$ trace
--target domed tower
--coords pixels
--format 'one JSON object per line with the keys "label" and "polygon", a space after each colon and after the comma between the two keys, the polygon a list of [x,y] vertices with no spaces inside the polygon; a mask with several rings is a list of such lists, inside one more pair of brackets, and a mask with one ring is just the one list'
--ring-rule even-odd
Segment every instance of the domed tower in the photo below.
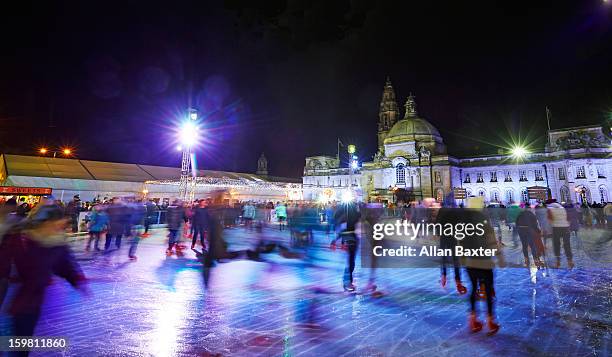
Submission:
{"label": "domed tower", "polygon": [[399,111],[394,90],[389,77],[387,77],[383,91],[383,95],[380,103],[379,110],[378,135],[378,146],[379,152],[384,153],[384,141],[389,131],[397,121],[399,118]]}
{"label": "domed tower", "polygon": [[395,149],[399,149],[398,153],[402,152],[411,154],[421,150],[423,148],[428,150],[433,155],[446,153],[446,147],[438,130],[430,123],[426,120],[418,116],[414,96],[410,95],[407,99],[405,106],[405,114],[403,119],[394,124],[384,139],[385,150],[387,156],[394,156]]}
{"label": "domed tower", "polygon": [[268,168],[267,170],[268,163],[266,158],[263,152],[262,153],[258,160],[257,165],[257,169],[256,173],[257,175],[266,176],[268,175]]}

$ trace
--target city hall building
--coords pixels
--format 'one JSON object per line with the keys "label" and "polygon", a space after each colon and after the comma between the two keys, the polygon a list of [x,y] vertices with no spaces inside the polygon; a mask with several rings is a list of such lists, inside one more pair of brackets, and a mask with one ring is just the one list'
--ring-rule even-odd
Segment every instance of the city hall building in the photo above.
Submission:
{"label": "city hall building", "polygon": [[548,143],[542,152],[526,153],[521,159],[510,154],[459,158],[449,155],[440,132],[429,122],[418,115],[414,97],[408,97],[402,118],[391,82],[387,79],[380,104],[378,124],[378,151],[371,161],[352,168],[340,162],[339,157],[327,156],[306,157],[303,179],[304,198],[310,200],[340,200],[349,187],[363,201],[392,201],[399,197],[398,192],[406,192],[412,201],[432,197],[439,201],[452,192],[459,196],[482,196],[487,203],[496,202],[500,203],[527,202],[534,200],[534,193],[543,193],[562,202],[606,202],[610,200],[610,189],[612,185],[612,151],[609,138],[604,135],[601,126],[585,126],[548,131]]}

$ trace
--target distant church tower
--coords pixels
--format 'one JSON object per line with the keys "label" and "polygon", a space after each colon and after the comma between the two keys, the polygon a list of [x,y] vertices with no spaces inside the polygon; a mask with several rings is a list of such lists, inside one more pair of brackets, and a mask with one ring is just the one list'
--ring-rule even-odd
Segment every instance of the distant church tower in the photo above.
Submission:
{"label": "distant church tower", "polygon": [[378,134],[378,147],[380,152],[384,152],[384,140],[389,131],[398,120],[399,118],[399,111],[394,90],[388,76],[383,91],[383,95],[380,104],[379,111]]}
{"label": "distant church tower", "polygon": [[266,176],[268,175],[268,168],[267,170],[268,163],[266,158],[264,155],[264,153],[262,153],[258,160],[257,165],[257,169],[256,173],[257,175]]}

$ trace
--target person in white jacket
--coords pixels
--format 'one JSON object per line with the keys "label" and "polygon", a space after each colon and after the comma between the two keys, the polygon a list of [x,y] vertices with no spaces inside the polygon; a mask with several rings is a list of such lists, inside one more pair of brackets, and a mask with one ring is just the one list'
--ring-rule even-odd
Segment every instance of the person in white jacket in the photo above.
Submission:
{"label": "person in white jacket", "polygon": [[548,216],[553,232],[553,248],[556,259],[555,268],[560,268],[560,257],[561,241],[563,242],[563,246],[567,261],[568,268],[571,269],[574,267],[573,256],[570,241],[569,226],[570,226],[565,208],[554,199],[550,199],[546,201],[548,212]]}

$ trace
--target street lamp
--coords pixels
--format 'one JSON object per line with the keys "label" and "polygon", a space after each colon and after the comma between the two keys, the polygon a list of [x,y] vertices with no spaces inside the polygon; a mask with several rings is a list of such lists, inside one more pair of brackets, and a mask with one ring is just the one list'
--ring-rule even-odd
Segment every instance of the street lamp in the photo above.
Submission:
{"label": "street lamp", "polygon": [[179,198],[185,201],[193,201],[195,193],[196,171],[194,166],[195,162],[195,154],[192,150],[197,143],[199,138],[198,121],[198,114],[197,109],[189,108],[186,120],[184,120],[178,129],[178,134],[179,146],[176,148],[182,151],[181,176],[179,186]]}
{"label": "street lamp", "polygon": [[520,146],[516,146],[511,149],[511,155],[516,159],[521,159],[525,157],[529,153],[527,149],[524,147]]}
{"label": "street lamp", "polygon": [[[54,159],[56,157],[58,153],[61,153],[62,155],[67,157],[72,155],[74,151],[70,148],[66,147],[62,148],[52,150],[53,156]],[[51,151],[47,148],[43,147],[38,150],[38,152],[43,156],[50,152]]]}
{"label": "street lamp", "polygon": [[192,121],[187,121],[182,124],[179,130],[179,138],[180,144],[186,147],[192,147],[196,142],[198,138],[198,132],[196,124]]}

